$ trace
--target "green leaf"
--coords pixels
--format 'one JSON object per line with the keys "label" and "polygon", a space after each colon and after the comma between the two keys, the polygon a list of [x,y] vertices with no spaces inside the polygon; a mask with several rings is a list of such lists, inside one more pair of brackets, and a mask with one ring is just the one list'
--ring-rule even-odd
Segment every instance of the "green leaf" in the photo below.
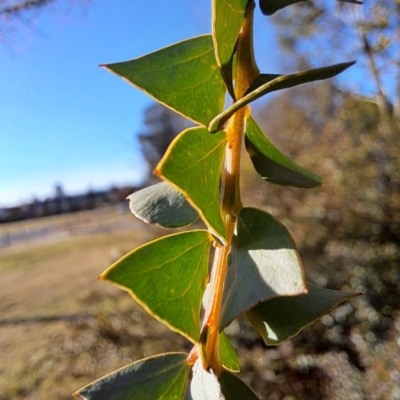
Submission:
{"label": "green leaf", "polygon": [[[308,0],[259,0],[260,6],[260,8],[263,14],[269,16],[273,15],[276,11],[280,10],[286,7],[300,2],[304,2]],[[338,0],[338,1],[346,3],[357,4],[363,4],[363,2],[356,0]]]}
{"label": "green leaf", "polygon": [[136,59],[124,62],[102,65],[111,72],[123,78],[161,103],[190,119],[203,125],[207,126],[213,117],[223,110],[225,98],[226,89],[215,59],[214,48],[211,35],[204,35],[181,42]]}
{"label": "green leaf", "polygon": [[204,369],[199,358],[193,366],[193,376],[187,396],[187,400],[258,400],[258,398],[254,392],[239,378],[228,371],[224,370],[221,373],[218,377],[214,374],[212,370],[208,371]]}
{"label": "green leaf", "polygon": [[277,184],[305,188],[312,188],[322,185],[322,179],[317,175],[304,169],[295,163],[288,157],[279,151],[268,139],[263,133],[255,121],[251,117],[246,120],[246,139],[245,137],[246,148],[256,171],[261,175],[264,180]]}
{"label": "green leaf", "polygon": [[361,1],[355,0],[339,0],[337,1],[345,3],[354,4],[360,5],[365,4]]}
{"label": "green leaf", "polygon": [[209,232],[204,230],[195,230],[163,237],[139,247],[126,255],[104,272],[99,278],[111,281],[129,292],[149,313],[157,318],[174,330],[182,334],[194,342],[198,340],[200,329],[199,317],[201,306],[202,297],[208,278],[208,264],[210,245],[213,239]]}
{"label": "green leaf", "polygon": [[261,303],[246,313],[247,318],[264,340],[267,345],[276,345],[296,335],[302,330],[324,315],[328,313],[341,303],[357,296],[357,294],[343,292],[322,288],[309,284],[309,290],[308,294],[291,297],[280,297]]}
{"label": "green leaf", "polygon": [[186,387],[190,368],[186,360],[188,355],[184,353],[168,353],[141,360],[113,372],[95,381],[76,392],[74,396],[79,395],[85,400],[164,400],[168,399],[183,400],[185,395]]}
{"label": "green leaf", "polygon": [[164,228],[177,228],[189,225],[198,219],[198,213],[192,208],[186,200],[183,194],[177,190],[171,185],[166,182],[161,182],[136,192],[128,196],[130,209],[135,216],[147,223],[154,224]]}
{"label": "green leaf", "polygon": [[269,16],[273,14],[277,11],[291,5],[300,2],[308,1],[306,0],[261,0],[259,1],[260,5],[260,8],[263,14]]}
{"label": "green leaf", "polygon": [[222,372],[218,379],[224,396],[225,400],[257,400],[259,399],[252,389],[243,382],[240,378],[233,374],[227,371],[222,371]]}
{"label": "green leaf", "polygon": [[260,302],[280,296],[290,296],[306,293],[307,289],[303,269],[300,258],[294,243],[287,229],[266,212],[253,208],[243,208],[239,215],[235,234],[233,240],[224,288],[220,329],[224,329],[235,317],[253,307]]}
{"label": "green leaf", "polygon": [[221,218],[219,192],[221,172],[225,153],[226,141],[226,137],[225,132],[219,132],[214,135],[209,134],[206,128],[200,127],[188,129],[184,131],[174,139],[166,153],[156,168],[156,173],[172,184],[183,193],[190,203],[196,210],[207,225],[213,234],[220,238],[223,243],[226,238],[225,229]]}
{"label": "green leaf", "polygon": [[225,83],[231,95],[234,99],[234,91],[232,81],[232,62],[238,35],[244,21],[248,0],[220,0],[212,2],[213,8],[213,37],[216,59],[225,81]]}
{"label": "green leaf", "polygon": [[208,128],[210,132],[215,132],[221,129],[231,116],[241,108],[261,97],[269,93],[279,90],[285,89],[302,84],[314,81],[326,79],[336,76],[351,66],[355,64],[355,61],[351,62],[343,63],[327,67],[310,70],[288,75],[281,75],[276,78],[265,83],[244,96],[243,98],[234,103],[227,109],[213,119],[210,123]]}
{"label": "green leaf", "polygon": [[240,372],[240,367],[236,351],[235,350],[226,334],[223,331],[220,337],[220,354],[223,366],[230,371],[235,372]]}

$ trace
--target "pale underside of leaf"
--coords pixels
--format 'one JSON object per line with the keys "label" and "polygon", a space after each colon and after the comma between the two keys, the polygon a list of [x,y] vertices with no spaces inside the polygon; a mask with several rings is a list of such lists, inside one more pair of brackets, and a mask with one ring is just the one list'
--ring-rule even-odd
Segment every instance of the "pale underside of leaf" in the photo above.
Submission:
{"label": "pale underside of leaf", "polygon": [[188,355],[185,353],[168,353],[141,360],[113,372],[93,382],[74,393],[75,396],[79,395],[85,400],[163,400],[170,399],[183,400],[185,394],[188,376],[190,368],[186,361]]}
{"label": "pale underside of leaf", "polygon": [[207,230],[194,230],[163,237],[141,246],[129,253],[104,272],[99,278],[108,280],[126,290],[152,315],[174,330],[180,333],[193,342],[198,340],[200,330],[199,313],[200,315],[202,297],[208,278],[208,264],[210,247],[213,238]]}
{"label": "pale underside of leaf", "polygon": [[224,400],[219,382],[217,377],[212,370],[208,371],[203,369],[202,360],[199,358],[193,366],[192,378],[189,389],[190,399],[193,400]]}
{"label": "pale underside of leaf", "polygon": [[220,327],[221,331],[238,315],[250,309],[260,302],[280,296],[292,296],[307,293],[307,287],[301,261],[295,245],[287,229],[266,212],[253,208],[243,208],[238,217],[236,230],[233,240],[224,287]]}
{"label": "pale underside of leaf", "polygon": [[263,84],[249,93],[239,100],[234,103],[227,109],[213,119],[208,126],[209,132],[215,132],[221,129],[232,115],[240,109],[248,104],[269,93],[279,90],[285,89],[306,83],[326,79],[331,78],[339,74],[354,64],[354,61],[345,63],[337,64],[332,66],[315,69],[310,70],[288,75],[280,75],[276,78],[269,81]]}
{"label": "pale underside of leaf", "polygon": [[224,78],[225,83],[232,97],[234,98],[234,91],[232,81],[232,62],[238,35],[244,21],[248,0],[221,0],[217,1],[213,1],[213,40],[215,49],[216,59],[219,67]]}
{"label": "pale underside of leaf", "polygon": [[197,213],[189,204],[182,193],[166,182],[161,182],[138,191],[128,196],[130,208],[131,212],[138,218],[149,224],[153,224],[165,228],[177,228],[187,226],[196,221],[198,217]]}
{"label": "pale underside of leaf", "polygon": [[256,170],[261,176],[265,180],[275,184],[305,188],[313,188],[322,185],[322,179],[317,175],[301,167],[295,163],[288,157],[282,153],[268,140],[252,117],[249,117],[246,121],[246,149]]}
{"label": "pale underside of leaf", "polygon": [[218,376],[215,375],[212,370],[204,370],[200,359],[198,359],[193,367],[193,375],[187,395],[185,400],[258,400],[258,398],[252,390],[239,378],[230,372],[225,370]]}
{"label": "pale underside of leaf", "polygon": [[331,311],[343,302],[358,296],[358,294],[342,292],[318,287],[309,283],[308,287],[309,291],[307,294],[293,297],[280,297],[261,303],[246,313],[247,318],[264,340],[267,345],[277,345],[286,340],[297,335],[302,330],[323,316]]}
{"label": "pale underside of leaf", "polygon": [[175,186],[186,197],[188,201],[199,214],[212,233],[224,243],[226,239],[226,234],[221,215],[219,192],[221,174],[226,146],[226,134],[222,131],[212,135],[202,126],[185,130],[172,142],[156,169],[156,173],[164,179]]}
{"label": "pale underside of leaf", "polygon": [[145,92],[156,100],[187,118],[202,125],[207,126],[212,119],[223,110],[226,90],[224,83],[215,59],[214,47],[211,35],[204,35],[187,40],[162,49],[139,58],[124,62],[102,65],[111,72],[121,77],[139,89]]}

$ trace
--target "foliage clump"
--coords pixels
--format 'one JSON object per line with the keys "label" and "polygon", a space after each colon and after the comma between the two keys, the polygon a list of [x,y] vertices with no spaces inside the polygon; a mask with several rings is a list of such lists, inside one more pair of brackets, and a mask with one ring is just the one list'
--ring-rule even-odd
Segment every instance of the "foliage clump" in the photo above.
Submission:
{"label": "foliage clump", "polygon": [[[250,103],[266,94],[306,83],[330,78],[344,71],[355,62],[347,62],[286,75],[259,72],[253,53],[253,17],[255,5],[254,0],[213,0],[213,32],[178,43],[137,59],[103,66],[123,78],[161,103],[196,123],[176,136],[154,171],[164,181],[129,197],[131,209],[137,217],[165,228],[187,227],[199,217],[208,229],[194,229],[165,236],[141,246],[124,256],[101,275],[100,279],[108,280],[128,291],[150,314],[193,343],[191,353],[166,353],[137,361],[98,380],[79,390],[77,394],[86,399],[256,399],[256,394],[235,374],[240,368],[236,353],[224,331],[231,322],[243,314],[268,345],[276,345],[296,335],[305,327],[355,295],[312,285],[307,282],[297,247],[285,226],[270,214],[260,209],[243,206],[240,187],[241,153],[244,143],[254,168],[263,180],[274,184],[308,189],[321,186],[322,178],[298,165],[274,146],[251,116]],[[261,11],[268,15],[298,1],[268,1],[260,0]],[[232,97],[232,104],[224,109],[226,93]]]}

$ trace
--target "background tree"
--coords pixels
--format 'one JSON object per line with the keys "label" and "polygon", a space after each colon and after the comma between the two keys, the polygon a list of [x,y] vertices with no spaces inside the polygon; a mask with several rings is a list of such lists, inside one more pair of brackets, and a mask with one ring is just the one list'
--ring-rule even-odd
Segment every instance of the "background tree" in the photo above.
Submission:
{"label": "background tree", "polygon": [[[357,55],[358,73],[363,75],[357,80],[359,87],[351,87],[352,91],[367,96],[369,100],[374,99],[385,112],[389,111],[393,104],[398,116],[400,100],[400,3],[396,0],[379,0],[372,2],[366,2],[361,6],[339,2],[321,2],[307,1],[285,9],[275,15],[273,19],[278,29],[279,38],[284,47],[292,53],[296,61],[302,63],[315,64],[315,54],[318,54],[319,63],[323,59],[330,62],[344,56],[346,52]],[[340,48],[340,52],[333,51]]]}
{"label": "background tree", "polygon": [[153,173],[154,169],[167,149],[172,140],[183,130],[190,125],[188,121],[166,107],[158,103],[155,103],[144,110],[144,132],[138,135],[139,145],[148,167],[148,171],[145,180],[145,184],[153,184],[159,180]]}
{"label": "background tree", "polygon": [[[42,9],[51,5],[61,3],[66,3],[72,6],[76,3],[76,0],[61,1],[57,0],[0,0],[0,43],[7,43],[7,38],[20,29],[18,25],[31,26],[33,20]],[[80,2],[87,2],[91,0],[77,0]]]}
{"label": "background tree", "polygon": [[[318,53],[318,59],[325,58],[326,62],[337,62],[337,55],[347,51],[353,54],[358,54],[358,74],[355,78],[359,85],[350,87],[342,81],[339,85],[348,87],[345,91],[357,99],[347,101],[357,104],[356,109],[362,113],[346,119],[347,128],[354,128],[346,134],[358,134],[365,139],[362,146],[365,161],[372,160],[376,168],[368,196],[359,199],[362,205],[367,198],[375,205],[367,208],[369,212],[359,205],[358,210],[363,209],[365,219],[376,224],[380,241],[394,241],[399,239],[399,222],[396,196],[400,183],[397,148],[399,147],[400,115],[400,4],[398,0],[380,0],[371,3],[367,2],[361,7],[338,2],[330,3],[326,2],[315,4],[310,0],[285,9],[274,17],[280,40],[291,53],[296,64],[314,65],[314,55]],[[360,124],[363,114],[368,121],[368,114],[377,112],[377,121],[372,125]],[[368,107],[366,103],[374,103],[377,107]]]}
{"label": "background tree", "polygon": [[[339,89],[334,83],[296,88],[275,98],[267,107],[258,109],[257,120],[271,140],[300,164],[324,177],[324,186],[312,191],[263,184],[247,168],[243,181],[247,194],[246,203],[250,201],[263,207],[283,221],[299,244],[309,280],[320,285],[348,291],[363,292],[363,297],[342,307],[331,319],[315,325],[293,340],[286,348],[282,346],[280,362],[272,361],[274,372],[290,388],[296,381],[301,389],[294,393],[301,399],[328,399],[356,396],[355,398],[375,399],[378,376],[394,374],[400,366],[397,362],[400,351],[397,341],[400,318],[398,307],[400,300],[399,283],[400,247],[400,186],[396,181],[400,167],[400,159],[391,152],[391,160],[394,173],[390,178],[384,199],[379,182],[382,166],[376,163],[375,143],[381,139],[379,110],[377,104]],[[341,392],[330,392],[330,381],[336,374],[351,376],[352,384]],[[379,394],[383,398],[395,398],[393,382],[388,382]],[[305,371],[299,372],[298,365],[293,366],[291,359],[308,359]],[[389,137],[394,149],[398,149],[398,133]],[[312,392],[312,382],[317,382],[318,391]],[[276,118],[285,114],[288,118]]]}

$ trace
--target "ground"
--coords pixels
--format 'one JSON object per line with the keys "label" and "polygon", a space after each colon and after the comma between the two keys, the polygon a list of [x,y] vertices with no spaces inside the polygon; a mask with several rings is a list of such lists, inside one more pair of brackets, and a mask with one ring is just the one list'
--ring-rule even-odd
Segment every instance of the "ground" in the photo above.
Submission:
{"label": "ground", "polygon": [[[121,229],[89,235],[76,235],[66,238],[41,242],[18,244],[0,250],[0,383],[0,399],[41,399],[66,399],[83,385],[102,375],[137,359],[165,350],[168,341],[177,341],[176,350],[182,349],[186,342],[170,332],[159,323],[149,318],[128,294],[106,282],[97,281],[97,276],[123,254],[154,237],[157,232],[143,224],[128,213],[118,213],[110,208],[105,215],[114,222],[122,219],[130,221]],[[29,227],[55,223],[59,225],[68,222],[70,226],[82,225],[82,219],[89,218],[92,228],[96,225],[98,213],[94,212],[29,222]],[[101,223],[97,221],[100,232],[104,230],[104,214]],[[16,229],[14,224],[8,228]],[[20,228],[24,225],[18,222]]]}
{"label": "ground", "polygon": [[[167,232],[144,224],[136,219],[127,211],[111,208],[0,226],[0,236],[10,231],[18,238],[21,231],[25,232],[24,240],[0,249],[0,400],[57,400],[68,399],[74,391],[109,372],[142,358],[168,351],[190,351],[191,344],[149,316],[126,292],[96,278],[114,261],[137,246]],[[328,317],[308,328],[296,338],[278,347],[267,348],[244,320],[228,327],[228,332],[238,353],[241,366],[241,377],[259,392],[261,400],[373,400],[400,399],[400,340],[400,313],[395,310],[393,320],[382,339],[373,348],[359,329],[375,314],[365,312],[365,297],[342,306]],[[346,323],[351,313],[359,315],[360,325]],[[40,232],[39,239],[30,232]]]}

